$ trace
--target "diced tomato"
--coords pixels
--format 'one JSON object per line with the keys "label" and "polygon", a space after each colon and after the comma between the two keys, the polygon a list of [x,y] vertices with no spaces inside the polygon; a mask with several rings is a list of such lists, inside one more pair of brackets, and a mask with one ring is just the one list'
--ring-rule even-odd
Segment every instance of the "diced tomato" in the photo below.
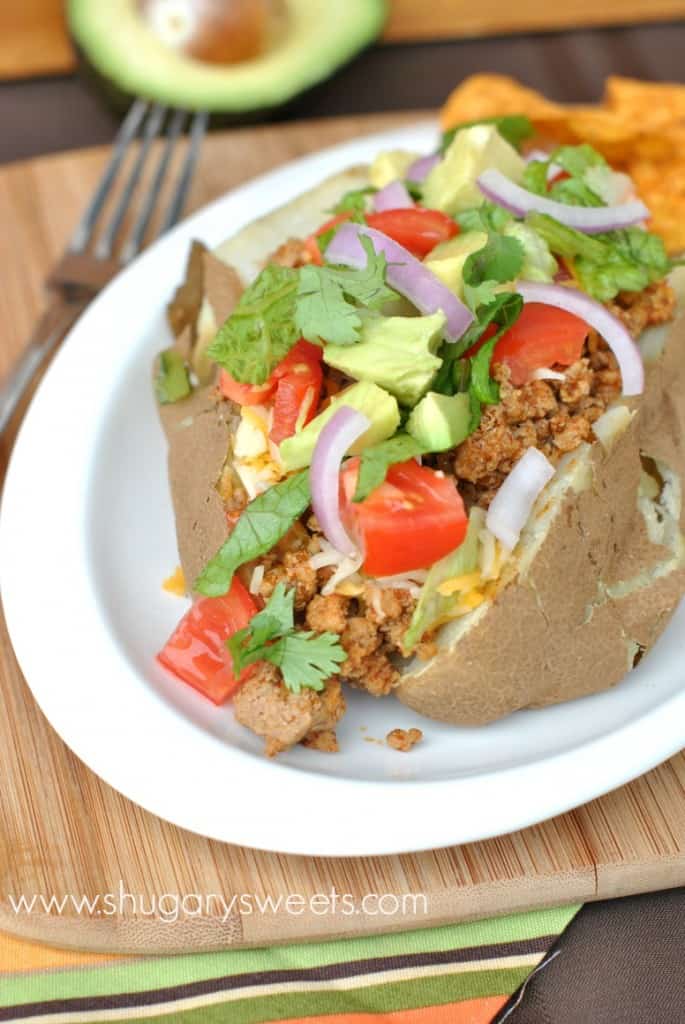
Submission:
{"label": "diced tomato", "polygon": [[234,577],[229,591],[225,596],[203,598],[197,601],[181,620],[161,652],[157,656],[160,663],[180,679],[193,687],[214,703],[221,706],[254,670],[255,666],[248,666],[237,680],[233,673],[231,657],[225,645],[227,639],[240,629],[246,626],[258,610],[255,601],[238,578]]}
{"label": "diced tomato", "polygon": [[369,226],[382,232],[400,244],[418,258],[422,259],[439,244],[457,235],[459,227],[452,219],[442,212],[417,206],[412,208],[383,211],[365,216]]}
{"label": "diced tomato", "polygon": [[580,318],[566,311],[545,304],[531,303],[525,305],[517,321],[497,342],[493,355],[493,361],[507,365],[511,372],[511,381],[516,387],[526,383],[534,370],[556,364],[568,366],[577,361],[581,356],[584,343],[589,331],[588,325]]}
{"label": "diced tomato", "polygon": [[353,216],[353,211],[344,211],[327,221],[315,232],[306,238],[304,244],[305,249],[310,258],[311,262],[322,267],[324,261],[317,240],[321,236],[331,229],[348,220]]}
{"label": "diced tomato", "polygon": [[[287,429],[280,440],[292,434],[299,423],[297,413],[293,416],[290,411],[297,400],[297,411],[306,402],[302,412],[306,422],[312,417],[318,405],[322,382],[321,360],[323,352],[321,347],[300,339],[281,362],[276,367],[264,385],[243,384],[237,381],[225,369],[221,372],[219,386],[223,396],[241,405],[253,405],[267,403],[275,396],[275,407],[279,409],[278,416],[274,415],[274,426],[276,435]],[[280,399],[278,393],[280,385],[286,378]],[[310,390],[306,391],[305,381]],[[272,432],[272,440],[277,442]],[[290,429],[291,419],[294,426]]]}
{"label": "diced tomato", "polygon": [[257,385],[247,384],[236,381],[228,371],[222,369],[219,381],[219,388],[224,397],[235,402],[240,405],[255,405],[267,402],[275,392],[276,386],[275,381],[270,379],[264,385]]}
{"label": "diced tomato", "polygon": [[323,374],[321,363],[323,352],[321,347],[300,339],[273,372],[272,377],[276,384],[272,424],[269,436],[273,443],[277,444],[293,434],[312,419],[318,409],[323,381]]}
{"label": "diced tomato", "polygon": [[[528,382],[534,370],[555,365],[569,366],[580,358],[585,340],[589,331],[588,325],[580,318],[564,310],[540,303],[525,304],[518,320],[504,333],[495,346],[492,358],[492,363],[501,363],[509,367],[511,374],[511,383],[518,387]],[[492,324],[476,345],[472,346],[464,355],[472,356],[498,329]]]}
{"label": "diced tomato", "polygon": [[300,369],[304,363],[319,365],[323,357],[323,350],[321,346],[309,342],[303,338],[300,338],[281,361],[277,365],[273,371],[270,380],[275,382],[284,376]]}
{"label": "diced tomato", "polygon": [[463,543],[467,528],[467,517],[462,499],[453,481],[444,475],[411,460],[390,467],[385,481],[361,503],[352,502],[358,474],[359,459],[347,461],[341,476],[341,514],[351,532],[357,536],[364,550],[364,571],[375,576],[392,575],[430,566]]}

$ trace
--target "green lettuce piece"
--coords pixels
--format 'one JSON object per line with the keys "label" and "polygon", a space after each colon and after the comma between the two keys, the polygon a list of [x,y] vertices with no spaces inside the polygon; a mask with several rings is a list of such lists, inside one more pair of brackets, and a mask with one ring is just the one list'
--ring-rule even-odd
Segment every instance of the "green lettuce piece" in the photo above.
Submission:
{"label": "green lettuce piece", "polygon": [[672,268],[661,238],[639,228],[633,227],[594,237],[607,247],[606,256],[599,262],[582,255],[576,259],[574,267],[582,288],[599,301],[607,302],[621,291],[640,291],[650,284],[662,279]]}
{"label": "green lettuce piece", "polygon": [[558,265],[545,240],[527,224],[513,221],[504,228],[504,234],[517,240],[523,249],[523,263],[518,276],[526,281],[552,282],[558,270]]}
{"label": "green lettuce piece", "polygon": [[155,382],[155,387],[157,398],[160,404],[170,404],[188,396],[191,390],[190,382],[187,370],[182,357],[176,349],[170,348],[161,352],[159,358],[159,368]]}
{"label": "green lettuce piece", "polygon": [[527,215],[525,223],[536,232],[539,237],[544,240],[550,250],[560,256],[571,259],[583,257],[594,262],[600,262],[607,258],[608,250],[604,243],[595,236],[589,236],[560,223],[549,215],[535,212]]}
{"label": "green lettuce piece", "polygon": [[483,510],[473,506],[469,518],[469,525],[465,539],[459,547],[432,566],[424,583],[408,629],[403,639],[403,647],[408,651],[414,649],[425,633],[445,619],[458,600],[459,595],[444,596],[439,593],[437,588],[449,579],[475,571],[478,565],[479,533],[485,523],[485,514]]}

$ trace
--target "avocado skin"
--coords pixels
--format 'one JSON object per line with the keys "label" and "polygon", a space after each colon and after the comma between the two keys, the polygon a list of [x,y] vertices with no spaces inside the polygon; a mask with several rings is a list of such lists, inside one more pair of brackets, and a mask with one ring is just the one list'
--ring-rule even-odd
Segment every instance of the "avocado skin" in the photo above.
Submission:
{"label": "avocado skin", "polygon": [[[106,105],[117,115],[123,116],[138,97],[122,89],[100,72],[80,46],[71,35],[71,43],[75,53],[78,72],[94,91],[98,93]],[[307,97],[315,94],[323,87],[324,83],[317,83],[304,92],[293,97],[281,106],[275,107],[265,107],[240,113],[232,112],[211,112],[209,124],[210,129],[216,129],[257,124],[269,119],[282,118],[287,115],[288,110]]]}

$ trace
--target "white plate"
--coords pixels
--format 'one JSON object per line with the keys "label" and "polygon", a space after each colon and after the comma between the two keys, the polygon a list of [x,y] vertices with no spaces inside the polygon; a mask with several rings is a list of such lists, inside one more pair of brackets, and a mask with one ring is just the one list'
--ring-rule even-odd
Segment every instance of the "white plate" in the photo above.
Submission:
{"label": "white plate", "polygon": [[[112,282],[76,325],[42,385],[21,430],[7,478],[0,525],[0,567],[3,600],[13,642],[26,679],[47,718],[72,750],[105,781],[145,808],[185,828],[222,840],[293,854],[370,855],[431,848],[483,838],[527,826],[585,802],[641,774],[677,751],[685,743],[685,698],[682,662],[683,604],[656,648],[621,685],[604,694],[544,710],[523,712],[482,729],[457,729],[423,720],[390,698],[380,702],[355,692],[339,731],[341,753],[332,756],[299,747],[271,762],[261,756],[261,741],[234,723],[230,707],[218,710],[158,668],[153,657],[186,607],[182,601],[164,593],[159,584],[178,562],[166,476],[165,445],[157,419],[150,381],[152,354],[169,342],[162,309],[182,273],[190,239],[198,237],[213,247],[246,223],[350,164],[371,159],[380,148],[404,147],[428,152],[436,138],[431,125],[363,138],[292,163],[229,194],[187,220]],[[421,726],[426,740],[407,756],[376,743],[391,727]]]}

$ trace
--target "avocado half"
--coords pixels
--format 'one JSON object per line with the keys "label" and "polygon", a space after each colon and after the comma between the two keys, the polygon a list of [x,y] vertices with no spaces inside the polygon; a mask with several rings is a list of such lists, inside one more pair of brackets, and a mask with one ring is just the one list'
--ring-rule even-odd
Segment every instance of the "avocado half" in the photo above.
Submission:
{"label": "avocado half", "polygon": [[239,63],[223,64],[205,62],[162,43],[144,16],[138,0],[67,0],[68,23],[78,51],[92,71],[107,85],[110,95],[139,96],[167,105],[238,116],[283,105],[306,89],[323,80],[370,43],[380,33],[388,8],[385,0],[283,0],[284,14],[278,34],[263,52]]}

